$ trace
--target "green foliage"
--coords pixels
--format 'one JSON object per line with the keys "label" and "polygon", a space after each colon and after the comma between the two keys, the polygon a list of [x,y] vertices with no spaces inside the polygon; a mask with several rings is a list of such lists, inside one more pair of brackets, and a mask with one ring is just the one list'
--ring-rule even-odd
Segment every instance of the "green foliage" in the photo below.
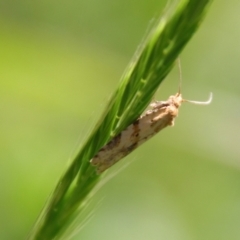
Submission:
{"label": "green foliage", "polygon": [[173,4],[156,23],[145,40],[140,47],[129,67],[123,76],[117,89],[113,94],[103,115],[100,120],[64,175],[63,175],[51,196],[28,239],[59,239],[77,214],[82,211],[90,193],[101,179],[101,175],[97,175],[94,167],[90,165],[89,161],[98,151],[103,146],[132,122],[142,113],[149,103],[160,84],[172,68],[176,59],[199,26],[211,1],[209,0],[183,0],[178,3]]}

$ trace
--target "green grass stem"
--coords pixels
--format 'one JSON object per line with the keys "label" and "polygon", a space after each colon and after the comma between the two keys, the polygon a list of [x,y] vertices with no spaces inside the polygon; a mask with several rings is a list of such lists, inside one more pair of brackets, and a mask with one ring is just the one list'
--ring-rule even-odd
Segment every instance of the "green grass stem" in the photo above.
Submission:
{"label": "green grass stem", "polygon": [[102,175],[97,175],[94,167],[90,165],[89,161],[98,151],[103,146],[141,115],[150,102],[159,86],[171,69],[184,47],[191,38],[198,28],[212,0],[181,0],[181,1],[172,3],[162,16],[155,24],[145,40],[141,45],[134,58],[122,77],[118,87],[113,94],[107,105],[106,109],[85,143],[75,157],[69,167],[60,179],[30,234],[28,239],[33,240],[41,240],[60,239],[78,214],[83,210],[89,195],[97,184],[101,181]]}

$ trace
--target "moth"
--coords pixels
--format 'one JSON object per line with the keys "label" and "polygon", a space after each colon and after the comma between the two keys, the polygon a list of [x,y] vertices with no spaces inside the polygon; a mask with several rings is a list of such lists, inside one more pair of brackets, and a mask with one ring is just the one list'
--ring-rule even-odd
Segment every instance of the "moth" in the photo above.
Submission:
{"label": "moth", "polygon": [[209,99],[205,102],[192,101],[183,99],[181,94],[179,91],[177,94],[169,97],[167,101],[156,101],[150,104],[151,109],[141,116],[130,125],[124,130],[116,136],[108,143],[100,149],[98,153],[90,160],[91,164],[97,168],[98,175],[116,163],[121,159],[126,156],[143,143],[145,142],[167,126],[174,126],[174,120],[178,114],[179,108],[183,102],[188,102],[201,105],[206,105],[210,103],[212,99],[212,92],[210,95]]}
{"label": "moth", "polygon": [[182,77],[181,71],[180,60],[179,63],[180,81],[178,93],[174,95],[169,97],[167,101],[156,101],[150,104],[151,109],[137,119],[124,130],[116,136],[109,142],[98,151],[98,152],[90,161],[91,164],[96,167],[97,173],[99,174],[103,172],[110,167],[129,154],[139,146],[145,142],[167,126],[173,126],[175,119],[178,115],[179,108],[183,102],[189,102],[194,104],[205,105],[210,104],[212,100],[212,93],[207,101],[203,102],[182,99],[181,88],[181,75]]}

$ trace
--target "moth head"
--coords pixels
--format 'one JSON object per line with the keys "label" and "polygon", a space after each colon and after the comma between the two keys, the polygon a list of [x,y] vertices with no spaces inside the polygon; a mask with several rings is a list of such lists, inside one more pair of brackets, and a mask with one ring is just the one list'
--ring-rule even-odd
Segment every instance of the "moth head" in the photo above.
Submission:
{"label": "moth head", "polygon": [[180,107],[182,102],[183,102],[182,96],[180,92],[179,92],[174,95],[169,97],[168,101],[177,108],[178,108]]}

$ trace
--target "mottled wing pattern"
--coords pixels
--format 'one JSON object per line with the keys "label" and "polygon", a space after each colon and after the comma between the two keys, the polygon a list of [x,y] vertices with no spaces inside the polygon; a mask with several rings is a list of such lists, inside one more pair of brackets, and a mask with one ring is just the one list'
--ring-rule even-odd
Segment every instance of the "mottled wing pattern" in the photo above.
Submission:
{"label": "mottled wing pattern", "polygon": [[171,96],[166,102],[155,102],[150,105],[152,109],[148,111],[142,116],[140,117],[118,135],[111,140],[110,142],[100,149],[98,153],[90,161],[92,165],[97,167],[97,172],[100,173],[104,171],[110,167],[124,157],[133,151],[138,146],[146,141],[153,136],[158,132],[167,126],[173,125],[174,119],[178,113],[178,109],[182,101],[181,94],[176,94],[175,96]]}

